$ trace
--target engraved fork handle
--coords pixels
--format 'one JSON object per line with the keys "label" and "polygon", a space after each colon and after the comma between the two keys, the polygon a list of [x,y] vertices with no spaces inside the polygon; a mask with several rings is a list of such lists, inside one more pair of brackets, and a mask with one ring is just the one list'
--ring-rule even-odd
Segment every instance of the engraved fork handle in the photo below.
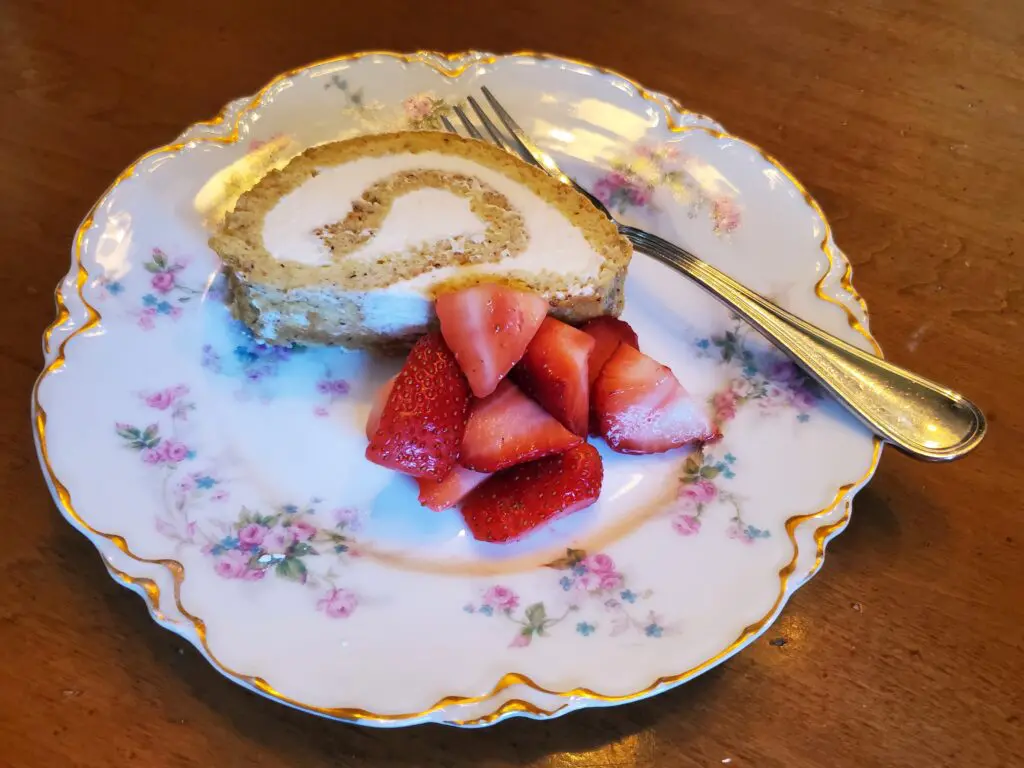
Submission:
{"label": "engraved fork handle", "polygon": [[986,430],[985,416],[974,404],[957,393],[863,351],[813,326],[754,292],[688,252],[657,236],[634,227],[619,225],[619,230],[640,251],[654,257],[694,280],[743,317],[764,336],[793,358],[827,390],[878,435],[902,451],[916,458],[935,461],[945,461],[962,457],[979,444]]}

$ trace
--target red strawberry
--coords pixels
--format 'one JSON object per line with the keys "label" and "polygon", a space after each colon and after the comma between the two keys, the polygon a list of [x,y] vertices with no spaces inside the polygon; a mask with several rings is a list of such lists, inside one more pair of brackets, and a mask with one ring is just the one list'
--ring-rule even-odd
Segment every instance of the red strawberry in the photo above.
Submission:
{"label": "red strawberry", "polygon": [[582,438],[566,430],[560,423],[509,381],[503,381],[491,396],[473,402],[462,445],[461,462],[465,467],[481,472],[493,472],[521,463],[564,451],[582,442]]}
{"label": "red strawberry", "polygon": [[519,360],[547,314],[548,304],[544,297],[495,284],[482,284],[459,291],[440,295],[436,300],[436,311],[445,341],[453,352],[468,380],[475,397],[485,397],[493,392],[499,383]]}
{"label": "red strawberry", "polygon": [[368,439],[372,440],[376,432],[380,422],[381,415],[395,383],[396,375],[383,384],[376,394],[369,413],[366,424],[366,434]]}
{"label": "red strawberry", "polygon": [[547,317],[529,345],[523,358],[510,375],[518,385],[572,432],[583,436],[587,434],[589,406],[589,384],[587,372],[588,359],[595,345],[594,339],[585,333],[553,318]]}
{"label": "red strawberry", "polygon": [[608,316],[602,316],[587,322],[579,329],[594,338],[596,343],[589,358],[589,380],[591,384],[596,380],[604,365],[615,351],[621,341],[639,350],[638,338],[635,332],[627,322]]}
{"label": "red strawberry", "polygon": [[705,441],[715,438],[717,434],[701,405],[687,393],[670,369],[624,343],[619,346],[603,368],[593,390],[594,408],[599,420],[600,432],[613,450],[623,453],[641,454],[662,452],[696,441]]}
{"label": "red strawberry", "polygon": [[397,377],[381,414],[378,426],[366,450],[366,458],[376,463],[416,477],[445,478],[458,459],[469,406],[468,387],[455,359],[439,334],[433,333],[425,336],[417,342]]}
{"label": "red strawberry", "polygon": [[590,434],[600,435],[600,428],[598,418],[593,408],[593,385],[605,364],[622,342],[639,350],[637,334],[627,322],[608,316],[602,316],[587,322],[580,329],[595,339],[595,346],[588,360],[588,373],[591,390],[589,429]]}
{"label": "red strawberry", "polygon": [[594,503],[599,498],[603,477],[603,465],[598,451],[589,443],[583,443],[564,453],[519,465],[494,475],[471,492],[463,502],[462,510],[465,521],[474,539],[491,542],[505,542],[517,539],[529,531],[548,521],[584,508]]}
{"label": "red strawberry", "polygon": [[421,504],[434,511],[442,511],[455,505],[471,491],[489,477],[489,474],[474,472],[457,464],[446,477],[439,481],[427,478],[416,478],[420,488],[419,499]]}

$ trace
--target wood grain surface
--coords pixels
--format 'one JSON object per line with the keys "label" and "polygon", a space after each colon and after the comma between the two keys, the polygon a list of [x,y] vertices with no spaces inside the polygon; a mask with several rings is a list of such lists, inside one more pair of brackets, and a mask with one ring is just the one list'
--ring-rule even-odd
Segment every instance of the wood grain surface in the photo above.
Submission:
{"label": "wood grain surface", "polygon": [[[0,250],[3,261],[0,352],[0,765],[5,766],[654,766],[1024,766],[1024,459],[1024,4],[1016,0],[724,0],[720,2],[519,0],[515,3],[329,2],[38,2],[5,0],[0,7]],[[831,546],[823,572],[794,598],[773,630],[739,656],[681,689],[645,702],[544,723],[517,721],[476,733],[431,726],[388,732],[325,722],[256,697],[220,677],[192,648],[152,623],[138,598],[110,582],[94,549],[58,515],[37,468],[28,415],[29,391],[41,366],[39,334],[54,316],[50,291],[67,269],[70,240],[83,214],[115,175],[140,152],[169,140],[187,124],[214,114],[228,99],[255,91],[278,71],[337,53],[375,49],[533,49],[569,55],[621,70],[763,146],[791,169],[821,202],[855,268],[855,283],[870,303],[873,329],[890,358],[960,389],[984,406],[992,433],[974,456],[951,466],[923,465],[887,451],[873,483],[858,497],[851,528]]]}

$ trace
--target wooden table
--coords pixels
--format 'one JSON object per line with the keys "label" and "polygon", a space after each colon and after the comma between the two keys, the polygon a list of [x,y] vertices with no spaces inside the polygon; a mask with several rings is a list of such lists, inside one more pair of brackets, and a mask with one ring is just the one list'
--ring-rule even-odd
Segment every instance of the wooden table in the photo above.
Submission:
{"label": "wooden table", "polygon": [[[731,0],[715,3],[522,0],[497,6],[381,1],[366,3],[301,2],[53,3],[7,0],[0,11],[0,248],[5,264],[0,390],[0,520],[0,766],[380,766],[1024,766],[1024,536],[1021,532],[1024,426],[1024,352],[1024,3],[1001,0]],[[643,703],[541,723],[515,721],[478,733],[429,726],[388,733],[322,721],[261,699],[222,679],[189,647],[151,622],[138,599],[109,581],[93,548],[59,517],[37,470],[27,411],[30,388],[40,366],[39,334],[52,317],[51,289],[67,268],[70,237],[94,199],[129,160],[286,68],[348,50],[544,49],[619,69],[723,123],[780,158],[820,200],[855,267],[857,285],[871,305],[873,328],[890,358],[963,390],[987,408],[992,432],[975,456],[952,466],[923,465],[887,451],[872,485],[859,496],[851,527],[830,549],[824,571],[791,602],[777,626],[740,656],[680,689]]]}

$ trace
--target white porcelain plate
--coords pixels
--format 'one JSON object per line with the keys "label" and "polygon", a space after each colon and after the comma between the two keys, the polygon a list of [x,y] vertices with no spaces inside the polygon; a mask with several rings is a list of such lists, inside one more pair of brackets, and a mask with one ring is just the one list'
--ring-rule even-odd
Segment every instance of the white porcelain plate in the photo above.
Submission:
{"label": "white porcelain plate", "polygon": [[226,208],[266,170],[313,144],[369,131],[434,128],[447,106],[488,84],[541,147],[620,215],[686,247],[789,309],[864,348],[873,349],[864,308],[818,206],[778,163],[714,123],[615,74],[579,63],[537,55],[375,53],[331,60],[291,72],[132,164],[105,194],[77,232],[71,270],[58,290],[59,316],[43,340],[48,363],[34,394],[35,425],[43,469],[64,516],[96,544],[115,578],[143,594],[156,620],[191,641],[225,676],[275,699],[329,717],[388,727],[426,721],[480,726],[518,715],[541,718],[638,699],[685,681],[744,647],[770,624],[792,592],[819,568],[825,544],[848,520],[850,499],[878,464],[879,444],[756,335],[686,279],[639,253],[629,271],[626,314],[647,353],[671,366],[690,391],[707,400],[725,432],[722,440],[696,455],[618,456],[604,448],[606,483],[599,503],[509,546],[483,545],[466,536],[458,511],[434,514],[419,507],[413,482],[365,461],[363,427],[371,393],[400,363],[336,349],[274,350],[255,343],[228,317],[208,234]]}

